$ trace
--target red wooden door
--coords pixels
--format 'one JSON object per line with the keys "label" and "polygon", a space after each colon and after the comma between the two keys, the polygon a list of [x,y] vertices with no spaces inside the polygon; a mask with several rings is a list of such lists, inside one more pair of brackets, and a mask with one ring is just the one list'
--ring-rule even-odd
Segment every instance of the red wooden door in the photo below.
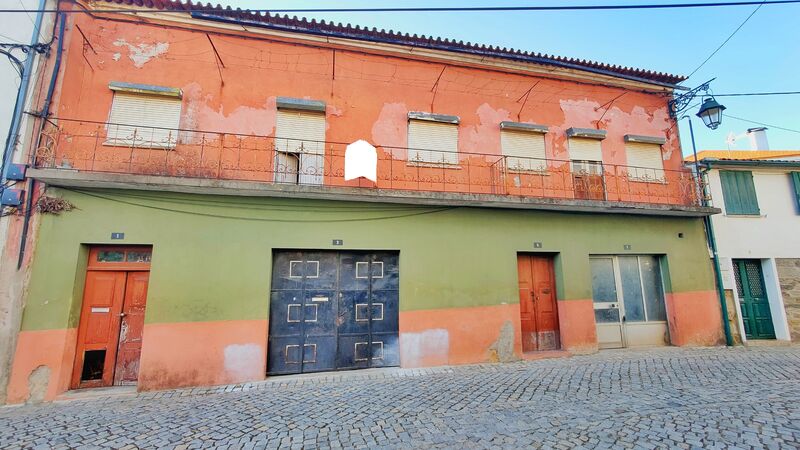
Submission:
{"label": "red wooden door", "polygon": [[518,258],[518,271],[522,340],[523,351],[554,350],[560,348],[558,317],[555,289],[555,281],[552,258],[544,256],[524,255],[520,254]]}
{"label": "red wooden door", "polygon": [[118,349],[116,356],[116,365],[114,373],[114,385],[129,384],[135,384],[138,378],[145,310],[149,277],[149,272],[128,272],[125,294],[122,310]]}
{"label": "red wooden door", "polygon": [[72,387],[108,386],[112,385],[120,322],[120,313],[122,309],[125,293],[126,271],[88,271],[85,284],[83,302],[80,318],[75,362],[73,370]]}

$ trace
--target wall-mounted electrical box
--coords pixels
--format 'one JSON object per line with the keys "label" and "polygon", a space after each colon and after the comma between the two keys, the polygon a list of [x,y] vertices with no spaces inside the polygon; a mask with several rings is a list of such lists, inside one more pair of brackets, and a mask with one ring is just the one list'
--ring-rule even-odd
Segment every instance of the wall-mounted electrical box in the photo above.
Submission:
{"label": "wall-mounted electrical box", "polygon": [[8,189],[8,188],[2,191],[2,196],[0,196],[0,205],[5,206],[10,206],[15,207],[19,206],[23,203],[25,191],[20,189]]}
{"label": "wall-mounted electrical box", "polygon": [[25,179],[26,170],[28,165],[22,164],[11,164],[8,166],[7,179],[10,180],[17,181],[21,181]]}

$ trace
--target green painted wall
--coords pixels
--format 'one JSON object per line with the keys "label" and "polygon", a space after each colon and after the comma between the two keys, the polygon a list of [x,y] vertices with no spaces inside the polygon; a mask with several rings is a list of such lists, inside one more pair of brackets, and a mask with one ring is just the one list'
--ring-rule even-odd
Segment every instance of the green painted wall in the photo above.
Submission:
{"label": "green painted wall", "polygon": [[[188,321],[263,319],[267,318],[272,248],[345,249],[391,249],[400,251],[401,310],[409,310],[501,304],[518,302],[516,252],[533,251],[534,240],[544,243],[538,251],[557,252],[558,296],[562,300],[591,298],[588,254],[665,253],[669,262],[671,291],[680,292],[714,289],[713,279],[700,219],[564,213],[470,208],[449,209],[343,202],[209,196],[105,190],[77,192],[51,188],[48,194],[64,196],[79,208],[58,216],[42,216],[23,321],[23,330],[76,327],[86,260],[86,244],[150,244],[154,247],[146,317],[148,323]],[[111,232],[125,232],[125,241],[110,241]],[[332,247],[331,239],[344,239],[344,247]],[[382,220],[352,220],[390,217]],[[633,247],[624,252],[625,243]]]}

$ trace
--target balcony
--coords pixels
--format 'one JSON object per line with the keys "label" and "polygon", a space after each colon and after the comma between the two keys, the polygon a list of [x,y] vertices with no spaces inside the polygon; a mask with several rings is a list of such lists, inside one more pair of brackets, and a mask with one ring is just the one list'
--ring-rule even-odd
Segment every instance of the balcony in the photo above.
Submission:
{"label": "balcony", "polygon": [[208,192],[213,188],[245,189],[244,195],[296,195],[301,197],[453,205],[585,211],[600,211],[701,216],[713,213],[713,209],[700,206],[698,182],[688,170],[662,170],[588,162],[512,157],[487,153],[456,153],[378,146],[377,183],[363,179],[344,181],[344,156],[347,143],[292,140],[274,137],[188,130],[135,127],[114,124],[60,119],[59,125],[45,134],[42,146],[35,152],[33,177],[55,185],[114,187],[170,190],[171,185],[184,186],[174,190]]}

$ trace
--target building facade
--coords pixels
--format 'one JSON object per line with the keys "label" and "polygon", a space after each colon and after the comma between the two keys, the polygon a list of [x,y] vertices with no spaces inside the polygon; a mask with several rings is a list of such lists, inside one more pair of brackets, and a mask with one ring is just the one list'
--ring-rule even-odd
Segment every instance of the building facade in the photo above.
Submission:
{"label": "building facade", "polygon": [[728,299],[729,319],[739,341],[748,342],[765,340],[800,341],[800,237],[797,232],[800,226],[800,151],[752,150],[748,151],[703,151],[698,154],[701,170],[707,171],[708,187],[716,207],[722,209],[722,214],[712,216],[725,289]]}
{"label": "building facade", "polygon": [[[606,348],[657,345],[718,345],[722,339],[721,314],[707,253],[702,219],[716,210],[700,205],[697,183],[683,164],[678,138],[666,106],[679,76],[353,27],[240,12],[222,13],[196,4],[192,12],[161,14],[158,8],[183,9],[178,2],[160,2],[152,9],[116,1],[61,5],[106,11],[68,15],[57,93],[43,141],[30,155],[40,212],[35,214],[25,307],[8,390],[9,402],[25,401],[35,395],[51,400],[67,389],[135,383],[141,389],[244,382],[279,374],[389,366],[421,367],[591,352]],[[347,146],[362,139],[375,147],[376,180],[344,180]]]}

